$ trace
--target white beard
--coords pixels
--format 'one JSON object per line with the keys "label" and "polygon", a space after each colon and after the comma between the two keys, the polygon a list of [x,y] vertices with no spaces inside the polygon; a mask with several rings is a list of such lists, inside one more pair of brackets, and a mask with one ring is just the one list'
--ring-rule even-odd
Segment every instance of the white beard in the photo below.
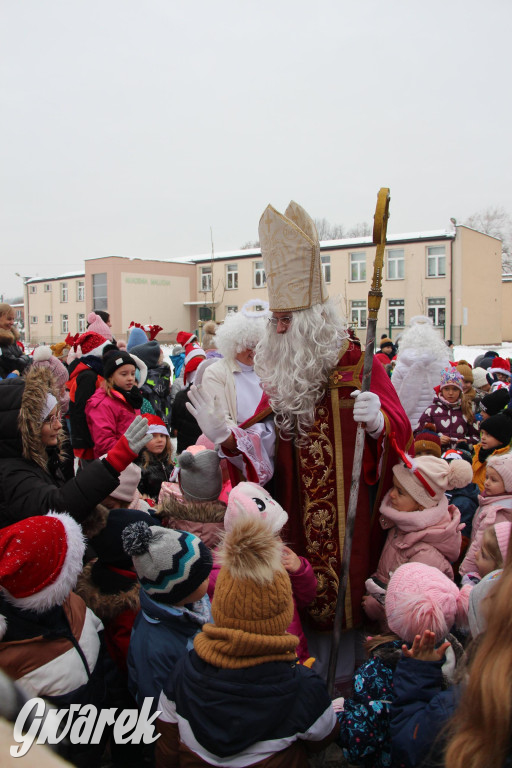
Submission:
{"label": "white beard", "polygon": [[307,441],[308,433],[315,421],[315,407],[324,395],[329,376],[338,361],[343,341],[348,335],[338,314],[329,299],[325,304],[292,313],[292,322],[285,334],[277,334],[275,326],[269,325],[265,335],[256,348],[255,367],[275,415],[275,421],[282,437],[289,440],[297,436],[299,445]]}

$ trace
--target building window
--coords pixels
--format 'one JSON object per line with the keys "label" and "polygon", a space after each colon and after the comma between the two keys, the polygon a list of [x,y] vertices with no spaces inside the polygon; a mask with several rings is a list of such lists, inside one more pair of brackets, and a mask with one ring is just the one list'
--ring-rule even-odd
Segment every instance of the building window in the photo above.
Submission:
{"label": "building window", "polygon": [[404,249],[389,249],[387,253],[387,279],[391,280],[400,279],[404,279],[405,274],[404,261]]}
{"label": "building window", "polygon": [[434,326],[441,327],[445,327],[446,317],[446,302],[444,298],[431,298],[427,300],[428,310],[428,317],[432,319]]}
{"label": "building window", "polygon": [[77,324],[78,332],[83,334],[86,330],[86,323],[85,314],[80,313],[82,314],[77,314]]}
{"label": "building window", "polygon": [[362,253],[350,253],[350,281],[353,282],[366,281],[366,252]]}
{"label": "building window", "polygon": [[322,272],[325,283],[331,283],[331,263],[330,254],[321,254],[321,264]]}
{"label": "building window", "polygon": [[38,317],[36,316],[30,316],[30,324],[37,324],[38,322]]}
{"label": "building window", "polygon": [[390,329],[393,327],[404,327],[405,323],[405,313],[404,300],[388,300],[388,325]]}
{"label": "building window", "polygon": [[107,310],[107,273],[98,273],[92,275],[93,299],[93,310]]}
{"label": "building window", "polygon": [[237,264],[226,264],[226,287],[230,290],[238,288],[238,268]]}
{"label": "building window", "polygon": [[85,282],[81,280],[79,280],[76,284],[77,297],[77,301],[81,302],[85,300]]}
{"label": "building window", "polygon": [[53,321],[53,316],[51,315],[45,315],[45,323],[52,323]]}
{"label": "building window", "polygon": [[68,299],[68,283],[66,282],[61,282],[60,285],[60,299],[61,303],[67,303]]}
{"label": "building window", "polygon": [[212,270],[211,265],[207,267],[201,267],[201,292],[208,292],[212,290]]}
{"label": "building window", "polygon": [[61,314],[61,334],[65,334],[69,333],[69,321],[68,316],[67,314],[63,314],[62,316]]}
{"label": "building window", "polygon": [[226,308],[226,315],[227,315],[232,312],[237,312],[238,310],[238,306],[236,305],[228,305]]}
{"label": "building window", "polygon": [[44,286],[44,292],[51,292],[52,288],[52,284],[50,283],[45,283]]}
{"label": "building window", "polygon": [[31,294],[35,294],[37,291],[37,286],[35,285],[30,285],[29,287],[29,291]]}
{"label": "building window", "polygon": [[17,322],[19,322],[23,320],[23,310],[19,309],[17,309],[15,314],[15,318]]}
{"label": "building window", "polygon": [[358,328],[366,328],[367,322],[367,306],[366,301],[351,301],[351,324]]}
{"label": "building window", "polygon": [[446,275],[446,265],[445,246],[431,246],[427,248],[427,277],[441,277]]}
{"label": "building window", "polygon": [[263,261],[258,261],[253,263],[253,288],[260,288],[266,286],[266,278]]}

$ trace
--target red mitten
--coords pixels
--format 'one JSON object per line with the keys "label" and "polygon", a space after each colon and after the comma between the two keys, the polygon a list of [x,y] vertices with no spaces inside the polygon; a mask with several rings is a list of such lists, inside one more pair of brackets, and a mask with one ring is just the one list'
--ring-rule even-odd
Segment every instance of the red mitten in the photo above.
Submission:
{"label": "red mitten", "polygon": [[127,438],[123,435],[117,442],[108,452],[105,459],[116,471],[121,472],[125,469],[137,458],[138,454],[134,452],[130,449]]}

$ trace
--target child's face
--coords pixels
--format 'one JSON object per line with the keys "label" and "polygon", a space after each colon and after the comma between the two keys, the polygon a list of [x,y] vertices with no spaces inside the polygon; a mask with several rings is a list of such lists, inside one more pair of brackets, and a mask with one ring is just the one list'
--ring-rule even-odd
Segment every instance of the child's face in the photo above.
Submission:
{"label": "child's face", "polygon": [[498,381],[500,381],[510,384],[510,376],[508,376],[502,373],[497,373],[497,377]]}
{"label": "child's face", "polygon": [[502,445],[496,438],[489,434],[483,427],[480,431],[480,442],[485,451],[486,450],[493,449],[502,447]]}
{"label": "child's face", "polygon": [[165,435],[159,433],[155,433],[145,447],[149,452],[157,455],[161,453],[166,449],[167,439]]}
{"label": "child's face", "polygon": [[136,380],[135,375],[135,365],[127,364],[120,367],[113,373],[111,378],[114,385],[115,385],[120,389],[127,391],[131,390],[135,384]]}
{"label": "child's face", "polygon": [[481,546],[477,552],[475,560],[478,572],[481,577],[482,578],[501,566],[496,562],[488,549],[486,539],[487,539],[486,532],[484,533]]}
{"label": "child's face", "polygon": [[418,503],[405,489],[394,476],[393,478],[393,486],[390,492],[390,497],[391,506],[396,510],[402,512],[411,512],[423,509]]}
{"label": "child's face", "polygon": [[496,470],[492,467],[487,467],[486,474],[486,478],[484,484],[484,489],[487,496],[495,496],[502,495],[506,493],[503,480]]}
{"label": "child's face", "polygon": [[462,393],[466,393],[470,391],[473,385],[472,381],[468,379],[464,379],[462,391],[464,392]]}
{"label": "child's face", "polygon": [[440,391],[441,396],[449,403],[452,404],[457,402],[461,395],[461,390],[457,387],[453,385],[445,385]]}

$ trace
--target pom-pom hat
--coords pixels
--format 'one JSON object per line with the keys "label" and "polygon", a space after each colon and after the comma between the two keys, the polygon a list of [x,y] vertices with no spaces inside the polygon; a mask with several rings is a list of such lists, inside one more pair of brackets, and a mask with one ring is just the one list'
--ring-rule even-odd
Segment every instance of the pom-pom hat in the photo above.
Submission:
{"label": "pom-pom hat", "polygon": [[436,641],[441,643],[454,625],[465,626],[467,622],[468,601],[471,587],[465,587],[460,591],[454,583],[438,569],[421,563],[407,563],[400,566],[392,575],[388,585],[385,600],[386,617],[389,628],[407,643],[412,643],[416,635],[428,630],[434,632]]}
{"label": "pom-pom hat", "polygon": [[85,542],[80,526],[66,513],[59,514],[51,512],[46,515],[30,517],[6,527],[0,530],[0,587],[6,599],[14,605],[41,613],[53,607],[61,604],[75,585],[82,568]]}
{"label": "pom-pom hat", "polygon": [[104,321],[101,317],[94,312],[92,312],[87,316],[88,330],[89,332],[93,332],[101,335],[107,339],[112,341],[112,333],[110,328]]}
{"label": "pom-pom hat", "polygon": [[59,388],[64,387],[69,378],[69,374],[67,369],[58,358],[53,355],[50,347],[42,345],[36,348],[33,355],[33,364],[41,367],[45,367],[49,368],[53,375],[56,383]]}
{"label": "pom-pom hat", "polygon": [[180,603],[194,592],[208,577],[212,567],[212,555],[207,546],[195,535],[182,531],[164,528],[151,527],[143,522],[137,522],[123,530],[122,537],[125,552],[132,557],[134,567],[142,587],[151,598],[171,605]]}
{"label": "pom-pom hat", "polygon": [[185,353],[184,380],[184,384],[188,383],[186,378],[190,379],[190,375],[194,372],[206,357],[206,353],[199,344],[195,343],[187,343],[185,346]]}
{"label": "pom-pom hat", "polygon": [[474,387],[478,389],[484,386],[488,383],[487,378],[487,374],[486,370],[480,367],[477,367],[472,370],[473,378],[473,383]]}
{"label": "pom-pom hat", "polygon": [[409,459],[410,467],[398,464],[393,467],[393,473],[400,484],[422,507],[429,508],[435,506],[442,498],[446,490],[465,487],[472,479],[472,468],[465,462],[461,461],[447,462],[442,459],[431,456],[424,456],[416,458]]}
{"label": "pom-pom hat", "polygon": [[221,568],[218,575],[212,606],[212,613],[215,624],[206,623],[194,640],[194,649],[201,658],[214,666],[226,669],[240,669],[274,661],[294,661],[298,638],[286,632],[293,618],[293,602],[290,579],[282,564],[282,545],[266,521],[258,516],[239,515],[234,521],[232,528],[226,532],[217,553]]}
{"label": "pom-pom hat", "polygon": [[222,472],[220,466],[220,459],[216,451],[202,448],[198,451],[193,445],[191,450],[183,451],[178,458],[180,487],[185,498],[189,501],[210,501],[217,500],[222,489]]}

